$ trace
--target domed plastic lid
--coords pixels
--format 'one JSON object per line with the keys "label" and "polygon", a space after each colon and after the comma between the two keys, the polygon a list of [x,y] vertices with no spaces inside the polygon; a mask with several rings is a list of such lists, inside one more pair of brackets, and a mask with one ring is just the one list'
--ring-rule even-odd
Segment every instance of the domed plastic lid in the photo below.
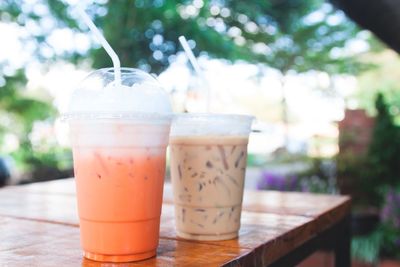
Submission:
{"label": "domed plastic lid", "polygon": [[105,68],[94,71],[85,78],[74,92],[70,100],[69,111],[61,117],[68,120],[83,119],[134,119],[145,120],[150,119],[171,120],[172,116],[172,111],[169,97],[155,78],[143,71],[131,68],[121,68],[121,84],[116,84],[114,80],[114,68]]}

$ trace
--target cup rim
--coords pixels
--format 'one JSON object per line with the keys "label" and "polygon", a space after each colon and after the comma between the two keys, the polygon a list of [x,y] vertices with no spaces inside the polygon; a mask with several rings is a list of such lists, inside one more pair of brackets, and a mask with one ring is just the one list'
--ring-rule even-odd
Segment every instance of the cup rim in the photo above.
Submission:
{"label": "cup rim", "polygon": [[67,113],[63,113],[60,117],[62,121],[70,121],[87,120],[91,121],[102,120],[139,120],[143,121],[154,120],[160,120],[171,121],[173,118],[173,114],[150,113],[138,112],[140,113],[134,112],[136,113],[130,112],[118,112],[114,113],[106,112],[99,112],[95,113],[89,112],[78,112],[80,113],[72,112]]}
{"label": "cup rim", "polygon": [[252,121],[256,119],[256,117],[252,115],[234,114],[213,113],[178,113],[174,114],[174,120],[184,119],[201,120],[210,120],[208,119],[215,120],[225,120],[246,121]]}

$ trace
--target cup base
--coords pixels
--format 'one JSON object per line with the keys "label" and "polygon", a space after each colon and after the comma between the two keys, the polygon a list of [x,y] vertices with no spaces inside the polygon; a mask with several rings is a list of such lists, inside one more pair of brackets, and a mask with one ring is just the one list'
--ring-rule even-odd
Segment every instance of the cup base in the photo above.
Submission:
{"label": "cup base", "polygon": [[147,252],[135,254],[127,255],[112,255],[100,254],[89,252],[84,251],[83,256],[84,254],[84,257],[94,261],[109,262],[119,263],[124,262],[130,262],[144,260],[155,256],[156,254],[156,250],[152,250]]}
{"label": "cup base", "polygon": [[200,234],[186,233],[179,231],[177,231],[177,236],[181,238],[190,240],[207,241],[217,241],[234,239],[238,237],[238,233],[236,232],[224,234],[212,235]]}

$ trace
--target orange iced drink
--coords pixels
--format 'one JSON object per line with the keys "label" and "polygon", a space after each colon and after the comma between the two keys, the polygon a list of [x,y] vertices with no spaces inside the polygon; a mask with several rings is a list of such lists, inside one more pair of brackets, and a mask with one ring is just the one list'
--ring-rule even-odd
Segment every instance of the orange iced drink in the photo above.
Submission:
{"label": "orange iced drink", "polygon": [[[136,261],[154,256],[158,245],[159,231],[165,169],[165,157],[169,126],[140,125],[121,122],[110,125],[106,122],[75,123],[72,132],[74,167],[76,182],[81,235],[81,242],[84,252],[84,256],[92,260],[116,262]],[[154,142],[149,142],[152,136]],[[97,132],[97,137],[93,136]]]}
{"label": "orange iced drink", "polygon": [[87,76],[73,94],[71,98],[69,110],[64,116],[69,122],[77,193],[78,210],[80,222],[81,245],[85,257],[96,261],[117,262],[126,262],[140,260],[155,256],[158,243],[164,179],[166,148],[168,143],[172,112],[168,96],[154,77],[140,70],[122,67],[120,81],[115,81],[114,68],[96,70]]}

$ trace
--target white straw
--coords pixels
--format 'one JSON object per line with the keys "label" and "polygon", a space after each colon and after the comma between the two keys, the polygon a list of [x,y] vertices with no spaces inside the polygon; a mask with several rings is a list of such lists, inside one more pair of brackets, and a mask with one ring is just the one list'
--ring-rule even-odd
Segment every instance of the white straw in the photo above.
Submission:
{"label": "white straw", "polygon": [[82,18],[85,23],[89,28],[101,44],[111,58],[113,63],[114,68],[115,82],[118,85],[122,84],[121,83],[121,76],[120,61],[117,55],[110,45],[104,37],[103,35],[92,21],[84,10],[79,6],[78,5],[77,10],[79,14]]}
{"label": "white straw", "polygon": [[210,110],[210,89],[206,79],[199,65],[197,60],[192,51],[185,37],[183,36],[181,36],[178,38],[190,62],[198,76],[202,79],[207,88],[206,87],[207,93],[207,112],[211,111]]}

